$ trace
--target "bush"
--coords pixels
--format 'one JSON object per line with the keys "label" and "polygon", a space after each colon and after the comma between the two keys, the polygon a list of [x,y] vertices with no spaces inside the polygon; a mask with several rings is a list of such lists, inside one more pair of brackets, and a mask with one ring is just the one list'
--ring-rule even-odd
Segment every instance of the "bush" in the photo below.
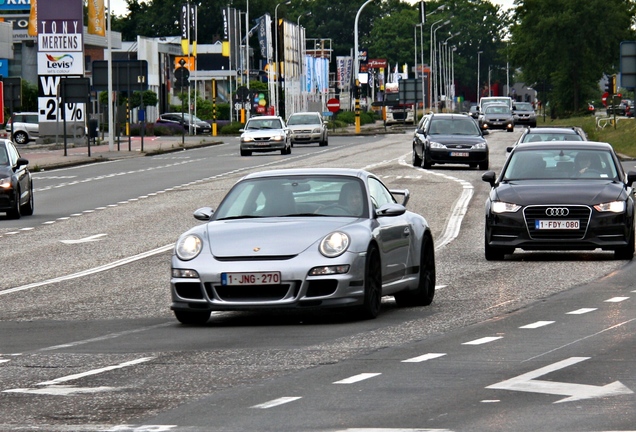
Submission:
{"label": "bush", "polygon": [[[334,120],[336,123],[341,122],[347,125],[351,125],[355,124],[355,112],[349,111],[341,111],[335,116]],[[360,125],[375,123],[376,120],[375,115],[372,111],[370,112],[361,111],[360,116]]]}
{"label": "bush", "polygon": [[184,128],[177,124],[154,124],[153,130],[155,136],[170,136],[181,135],[186,132]]}
{"label": "bush", "polygon": [[242,129],[244,126],[244,124],[240,122],[234,122],[222,127],[220,131],[221,134],[226,135],[234,135],[239,134],[239,129]]}

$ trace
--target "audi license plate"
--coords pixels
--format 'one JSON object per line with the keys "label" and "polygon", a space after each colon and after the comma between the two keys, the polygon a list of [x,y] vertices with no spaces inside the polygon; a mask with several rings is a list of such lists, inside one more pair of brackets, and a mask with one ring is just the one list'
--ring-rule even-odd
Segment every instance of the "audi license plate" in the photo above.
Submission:
{"label": "audi license plate", "polygon": [[558,230],[576,230],[580,229],[580,220],[535,220],[535,229],[540,230],[549,230],[553,229]]}
{"label": "audi license plate", "polygon": [[253,272],[251,273],[221,273],[221,284],[224,286],[230,286],[232,285],[236,286],[243,285],[260,285],[279,284],[281,281],[281,277],[280,272]]}
{"label": "audi license plate", "polygon": [[469,155],[469,153],[467,152],[451,152],[450,155],[452,157],[468,157]]}

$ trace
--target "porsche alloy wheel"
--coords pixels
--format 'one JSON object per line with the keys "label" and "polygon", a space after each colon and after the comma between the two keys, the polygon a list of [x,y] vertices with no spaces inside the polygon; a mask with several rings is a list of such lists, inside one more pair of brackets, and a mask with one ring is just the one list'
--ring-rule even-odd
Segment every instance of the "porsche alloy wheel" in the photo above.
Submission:
{"label": "porsche alloy wheel", "polygon": [[381,308],[382,287],[381,264],[379,254],[376,246],[371,246],[367,252],[365,269],[364,290],[364,302],[359,311],[362,319],[373,319],[378,316]]}
{"label": "porsche alloy wheel", "polygon": [[424,236],[420,257],[420,270],[418,286],[416,290],[397,293],[394,297],[398,306],[427,306],[431,304],[435,295],[436,273],[433,241],[429,234]]}

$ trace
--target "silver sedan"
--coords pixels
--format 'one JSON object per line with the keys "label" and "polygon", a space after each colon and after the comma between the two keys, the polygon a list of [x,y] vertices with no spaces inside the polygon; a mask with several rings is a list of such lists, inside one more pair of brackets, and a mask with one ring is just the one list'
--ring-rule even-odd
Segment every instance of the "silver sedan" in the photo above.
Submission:
{"label": "silver sedan", "polygon": [[194,212],[195,218],[206,222],[187,231],[177,241],[172,258],[171,307],[177,319],[184,324],[205,324],[213,311],[269,309],[350,307],[355,310],[360,318],[375,318],[381,310],[381,297],[391,295],[400,306],[426,306],[432,302],[435,292],[435,263],[432,233],[424,216],[406,210],[409,190],[389,190],[378,177],[364,170],[344,169],[294,169],[267,171],[248,175],[233,185],[216,210],[206,206]]}

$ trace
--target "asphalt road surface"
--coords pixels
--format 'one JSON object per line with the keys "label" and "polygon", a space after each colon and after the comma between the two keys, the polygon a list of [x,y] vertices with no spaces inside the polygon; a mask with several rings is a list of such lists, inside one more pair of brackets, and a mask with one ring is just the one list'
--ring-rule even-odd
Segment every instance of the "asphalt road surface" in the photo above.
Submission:
{"label": "asphalt road surface", "polygon": [[[412,167],[409,133],[371,137],[330,137],[329,147],[295,146],[292,155],[266,154],[240,158],[236,139],[213,147],[35,174],[35,215],[15,221],[0,218],[0,243],[3,253],[0,285],[0,430],[93,431],[545,431],[627,431],[636,429],[635,295],[633,262],[615,261],[611,252],[555,253],[519,251],[504,262],[487,262],[483,255],[483,208],[489,185],[480,180],[482,172],[462,166],[436,166],[431,170]],[[191,215],[196,208],[216,204],[240,176],[256,170],[313,166],[365,168],[379,175],[390,187],[410,189],[409,208],[424,215],[433,228],[436,244],[437,294],[431,307],[398,308],[391,297],[384,298],[381,316],[372,321],[356,321],[344,311],[305,313],[232,312],[214,314],[205,327],[180,326],[169,310],[169,275],[171,247],[179,234],[198,222]],[[505,149],[519,133],[496,132],[489,135],[491,168],[498,171],[505,158]]]}

